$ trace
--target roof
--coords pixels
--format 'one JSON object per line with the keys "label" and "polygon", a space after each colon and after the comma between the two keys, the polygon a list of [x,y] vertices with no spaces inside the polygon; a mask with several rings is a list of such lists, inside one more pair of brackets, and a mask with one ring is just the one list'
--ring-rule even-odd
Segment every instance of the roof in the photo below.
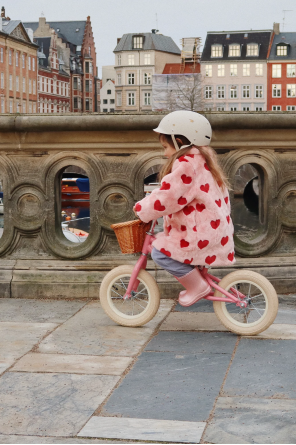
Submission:
{"label": "roof", "polygon": [[[269,59],[278,60],[292,60],[292,59],[296,60],[296,32],[283,32],[276,35],[275,34],[274,39],[271,48]],[[287,56],[277,56],[276,53],[276,49],[278,44],[280,44],[281,43],[285,43],[290,46],[288,46]]]}
{"label": "roof", "polygon": [[[59,37],[77,46],[83,43],[84,32],[86,24],[86,20],[84,21],[74,21],[52,22],[46,22],[52,28],[55,30]],[[35,32],[39,25],[39,22],[27,22],[22,24],[24,24],[25,28],[31,28]]]}
{"label": "roof", "polygon": [[131,33],[127,34],[124,34],[118,43],[113,52],[126,51],[130,51],[134,50],[137,51],[140,49],[133,49],[133,41],[132,36],[143,36],[144,38],[143,46],[142,50],[153,50],[171,53],[176,54],[182,54],[179,48],[176,44],[171,37],[165,36],[161,34],[147,33]]}
{"label": "roof", "polygon": [[34,42],[39,45],[39,52],[43,53],[45,56],[45,58],[43,58],[44,62],[43,61],[43,66],[46,67],[48,66],[48,62],[49,52],[51,41],[51,37],[37,37],[39,38],[34,38]]}
{"label": "roof", "polygon": [[[212,32],[208,32],[207,35],[201,59],[201,61],[214,61],[225,60],[229,61],[236,60],[262,60],[267,59],[268,50],[272,33],[272,30],[256,31],[248,30],[250,31],[234,31]],[[259,46],[259,56],[246,56],[247,43],[257,43]],[[241,55],[237,57],[228,57],[229,44],[239,44],[241,47]],[[214,44],[222,44],[223,48],[223,52],[222,57],[211,57],[211,46]]]}
{"label": "roof", "polygon": [[8,20],[2,19],[2,32],[3,32],[7,34],[11,34],[11,32],[22,22],[19,20]]}
{"label": "roof", "polygon": [[193,62],[188,62],[186,63],[185,64],[185,68],[182,72],[181,69],[181,64],[173,63],[167,63],[165,66],[162,74],[181,74],[179,73],[185,74],[196,73],[200,73],[200,64],[198,63],[195,64],[195,68]]}

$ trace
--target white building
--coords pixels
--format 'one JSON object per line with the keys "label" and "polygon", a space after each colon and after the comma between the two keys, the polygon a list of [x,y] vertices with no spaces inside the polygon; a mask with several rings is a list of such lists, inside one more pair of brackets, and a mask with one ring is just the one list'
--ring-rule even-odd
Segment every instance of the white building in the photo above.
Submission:
{"label": "white building", "polygon": [[115,85],[113,81],[112,80],[108,80],[102,87],[100,91],[100,111],[106,113],[115,111]]}

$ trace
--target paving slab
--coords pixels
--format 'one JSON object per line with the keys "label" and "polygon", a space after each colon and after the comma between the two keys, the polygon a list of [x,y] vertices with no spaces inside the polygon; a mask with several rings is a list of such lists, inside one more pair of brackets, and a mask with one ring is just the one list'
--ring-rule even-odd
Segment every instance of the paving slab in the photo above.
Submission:
{"label": "paving slab", "polygon": [[219,321],[214,313],[184,312],[171,312],[161,326],[160,330],[172,331],[176,330],[177,331],[228,331]]}
{"label": "paving slab", "polygon": [[109,417],[98,417],[93,416],[77,436],[95,437],[121,439],[128,439],[148,441],[178,443],[190,443],[197,444],[199,443],[206,424],[205,422],[171,421],[167,420],[123,418]]}
{"label": "paving slab", "polygon": [[[104,440],[94,439],[88,439],[72,437],[69,438],[63,437],[28,436],[16,435],[0,435],[0,444],[41,444],[39,443],[46,444],[81,444],[79,443],[86,444],[111,444],[115,443],[114,441],[105,439]],[[117,440],[116,443],[122,443]]]}
{"label": "paving slab", "polygon": [[38,343],[44,336],[56,328],[57,324],[51,323],[31,323],[9,322],[0,322],[0,374],[10,367],[15,361],[17,359],[32,349],[34,345]]}
{"label": "paving slab", "polygon": [[219,397],[216,406],[213,418],[206,429],[203,439],[204,443],[223,444],[251,444],[255,443],[264,444],[296,444],[296,430],[295,426],[296,408],[296,400],[263,399],[244,397]]}
{"label": "paving slab", "polygon": [[83,355],[44,354],[38,353],[30,353],[22,357],[10,371],[37,372],[51,372],[70,373],[100,375],[121,375],[131,363],[132,359],[128,357],[91,356]]}
{"label": "paving slab", "polygon": [[237,340],[237,336],[231,333],[221,332],[190,332],[162,331],[149,342],[144,351],[165,352],[173,352],[181,354],[212,353],[210,354],[223,353],[232,354]]}
{"label": "paving slab", "polygon": [[80,301],[68,301],[25,299],[27,300],[21,299],[5,298],[0,300],[0,321],[7,322],[7,321],[16,322],[35,322],[37,323],[48,322],[60,324],[69,318],[83,307],[87,303]]}
{"label": "paving slab", "polygon": [[218,395],[228,366],[231,358],[231,354],[177,354],[169,352],[143,352],[134,366],[121,383],[114,391],[104,407],[102,413],[107,416],[112,416],[166,420],[193,421],[205,421],[213,407],[215,399]]}
{"label": "paving slab", "polygon": [[157,315],[145,326],[134,328],[119,326],[108,317],[103,310],[99,302],[92,302],[88,304],[79,312],[57,329],[40,344],[38,351],[44,353],[49,353],[97,355],[120,356],[135,356],[141,349],[148,340],[156,327],[172,308],[172,302],[166,301],[162,303],[161,308]]}
{"label": "paving slab", "polygon": [[291,325],[296,324],[296,307],[291,305],[290,306],[286,305],[279,305],[279,308],[278,313],[274,322],[275,323],[285,324],[289,324]]}
{"label": "paving slab", "polygon": [[269,397],[284,398],[291,399],[296,398],[296,375],[295,371],[296,353],[296,342],[292,340],[258,340],[246,338],[242,338],[238,346],[227,377],[223,390],[223,395],[232,396]]}
{"label": "paving slab", "polygon": [[45,436],[69,436],[76,435],[94,412],[107,396],[119,380],[119,376],[106,376],[59,374],[48,374],[7,372],[0,380],[0,434],[6,435],[13,434]]}
{"label": "paving slab", "polygon": [[178,302],[173,311],[180,312],[202,312],[213,313],[214,311],[213,306],[213,302],[208,300],[203,299],[188,307],[181,306]]}
{"label": "paving slab", "polygon": [[272,324],[268,329],[252,338],[263,339],[275,339],[292,340],[296,340],[296,325],[284,324]]}

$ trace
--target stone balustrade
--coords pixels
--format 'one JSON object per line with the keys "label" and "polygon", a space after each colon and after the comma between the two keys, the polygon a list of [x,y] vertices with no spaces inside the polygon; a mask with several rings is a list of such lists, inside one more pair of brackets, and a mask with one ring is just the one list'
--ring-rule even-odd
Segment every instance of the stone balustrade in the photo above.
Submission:
{"label": "stone balustrade", "polygon": [[[164,161],[157,134],[152,131],[164,115],[157,114],[127,114],[99,115],[2,115],[0,121],[0,178],[2,182],[4,197],[4,228],[0,243],[0,297],[37,298],[98,298],[99,284],[107,271],[119,264],[135,262],[137,255],[122,256],[110,224],[134,219],[132,208],[135,202],[144,197],[144,178],[158,171]],[[294,280],[296,265],[296,113],[206,113],[213,128],[212,146],[216,149],[220,162],[232,183],[231,200],[234,204],[233,220],[241,225],[235,238],[237,261],[235,268],[250,268],[266,275],[280,292],[295,292]],[[61,179],[63,171],[70,166],[81,167],[87,174],[90,181],[90,235],[84,243],[74,244],[66,239],[61,229]],[[257,219],[250,229],[248,225],[248,209],[244,214],[235,204],[244,198],[235,196],[237,180],[241,191],[254,176],[257,171],[258,191],[258,212],[250,215]],[[176,297],[178,284],[167,273],[156,268],[153,262],[149,260],[148,268],[160,285],[163,297]],[[222,276],[231,271],[225,267],[215,271]],[[243,228],[246,214],[246,230]]]}

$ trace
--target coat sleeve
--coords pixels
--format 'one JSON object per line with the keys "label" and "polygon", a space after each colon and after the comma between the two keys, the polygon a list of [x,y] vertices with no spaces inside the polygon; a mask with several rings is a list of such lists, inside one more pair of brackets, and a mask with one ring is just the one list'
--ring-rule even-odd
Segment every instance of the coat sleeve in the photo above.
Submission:
{"label": "coat sleeve", "polygon": [[169,214],[175,213],[181,210],[190,202],[190,198],[193,181],[194,169],[188,160],[183,156],[175,160],[171,173],[165,176],[161,182],[161,187],[157,189],[140,201],[135,204],[135,209],[139,217],[142,221],[147,222]]}

